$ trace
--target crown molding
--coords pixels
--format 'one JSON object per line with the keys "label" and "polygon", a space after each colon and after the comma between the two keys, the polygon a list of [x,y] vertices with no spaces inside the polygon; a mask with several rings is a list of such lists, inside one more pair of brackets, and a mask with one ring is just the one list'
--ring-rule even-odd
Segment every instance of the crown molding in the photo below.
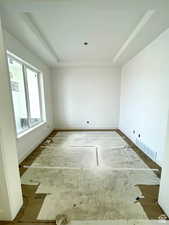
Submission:
{"label": "crown molding", "polygon": [[154,15],[155,11],[156,10],[148,10],[141,19],[137,25],[128,38],[119,50],[115,56],[113,60],[114,63],[117,63],[119,59],[124,53],[128,47],[132,42],[135,38],[141,31],[148,22],[153,15]]}

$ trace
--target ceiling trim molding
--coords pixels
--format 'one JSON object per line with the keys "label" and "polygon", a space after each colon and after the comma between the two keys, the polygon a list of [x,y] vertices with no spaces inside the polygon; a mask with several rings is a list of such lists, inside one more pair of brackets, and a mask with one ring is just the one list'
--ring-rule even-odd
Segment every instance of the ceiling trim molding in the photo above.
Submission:
{"label": "ceiling trim molding", "polygon": [[32,17],[30,13],[23,13],[22,16],[23,19],[26,24],[36,36],[38,39],[49,53],[53,56],[56,61],[57,64],[59,61],[59,59],[55,52],[46,39],[37,25]]}
{"label": "ceiling trim molding", "polygon": [[153,15],[154,15],[155,11],[156,10],[148,10],[141,19],[134,30],[133,30],[131,34],[119,50],[115,56],[113,60],[114,63],[116,63],[123,54],[128,47],[134,39],[139,33],[148,22]]}

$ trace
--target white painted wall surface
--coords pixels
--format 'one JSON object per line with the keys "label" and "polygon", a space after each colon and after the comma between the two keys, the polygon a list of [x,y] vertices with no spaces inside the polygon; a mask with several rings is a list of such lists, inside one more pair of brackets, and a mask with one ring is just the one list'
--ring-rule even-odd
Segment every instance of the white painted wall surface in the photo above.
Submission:
{"label": "white painted wall surface", "polygon": [[159,199],[159,203],[162,208],[167,215],[169,216],[169,199],[168,195],[169,191],[169,118],[168,120],[168,125],[166,139],[166,144],[164,156],[164,160],[162,164],[162,172],[160,186]]}
{"label": "white painted wall surface", "polygon": [[7,63],[6,59],[2,33],[1,24],[0,25],[0,220],[12,220],[16,215],[20,209],[23,203],[20,178],[18,164],[17,152],[15,135],[15,131],[13,117],[12,109],[11,104],[12,106],[11,100],[9,86]]}
{"label": "white painted wall surface", "polygon": [[[153,42],[142,51],[127,64],[122,68],[121,97],[120,115],[120,119],[119,128],[130,138],[135,142],[136,137],[140,132],[141,136],[141,141],[153,151],[157,152],[157,162],[161,164],[165,147],[165,141],[169,104],[169,36],[169,29],[162,34]],[[135,130],[137,134],[133,134],[133,130]]]}
{"label": "white painted wall surface", "polygon": [[[120,83],[120,71],[118,68],[108,67],[93,67],[74,66],[70,67],[59,68],[53,71],[53,89],[54,91],[53,95],[55,111],[55,124],[56,128],[67,129],[109,129],[118,127],[119,111]],[[90,121],[90,124],[87,124],[86,121]]]}
{"label": "white painted wall surface", "polygon": [[43,72],[44,86],[45,99],[46,107],[46,115],[47,123],[39,127],[25,135],[17,140],[18,155],[19,161],[22,161],[26,156],[30,154],[31,151],[35,149],[36,146],[40,144],[45,137],[52,131],[54,127],[53,116],[53,104],[52,97],[51,80],[51,76],[50,72],[51,72],[47,65],[45,65],[42,61],[26,48],[22,45],[22,43],[17,40],[10,34],[6,31],[4,29],[4,38],[6,49],[10,51],[11,52],[37,68]]}

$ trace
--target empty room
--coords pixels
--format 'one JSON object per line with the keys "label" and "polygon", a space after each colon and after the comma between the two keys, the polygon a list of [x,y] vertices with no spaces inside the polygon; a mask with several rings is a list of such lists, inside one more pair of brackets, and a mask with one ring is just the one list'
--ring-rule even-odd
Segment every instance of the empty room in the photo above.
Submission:
{"label": "empty room", "polygon": [[169,0],[163,0],[84,0],[0,0],[0,225],[142,225],[169,224],[169,69]]}

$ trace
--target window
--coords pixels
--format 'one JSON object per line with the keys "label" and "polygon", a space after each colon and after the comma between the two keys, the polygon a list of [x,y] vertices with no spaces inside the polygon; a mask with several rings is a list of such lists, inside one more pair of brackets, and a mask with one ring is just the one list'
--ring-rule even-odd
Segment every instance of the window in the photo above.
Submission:
{"label": "window", "polygon": [[41,79],[40,78],[41,74],[40,72],[21,60],[20,60],[16,57],[10,54],[8,54],[8,62],[10,78],[10,82],[12,95],[13,107],[15,117],[16,129],[18,135],[19,135],[24,132],[37,125],[43,121],[42,105],[41,84]]}

